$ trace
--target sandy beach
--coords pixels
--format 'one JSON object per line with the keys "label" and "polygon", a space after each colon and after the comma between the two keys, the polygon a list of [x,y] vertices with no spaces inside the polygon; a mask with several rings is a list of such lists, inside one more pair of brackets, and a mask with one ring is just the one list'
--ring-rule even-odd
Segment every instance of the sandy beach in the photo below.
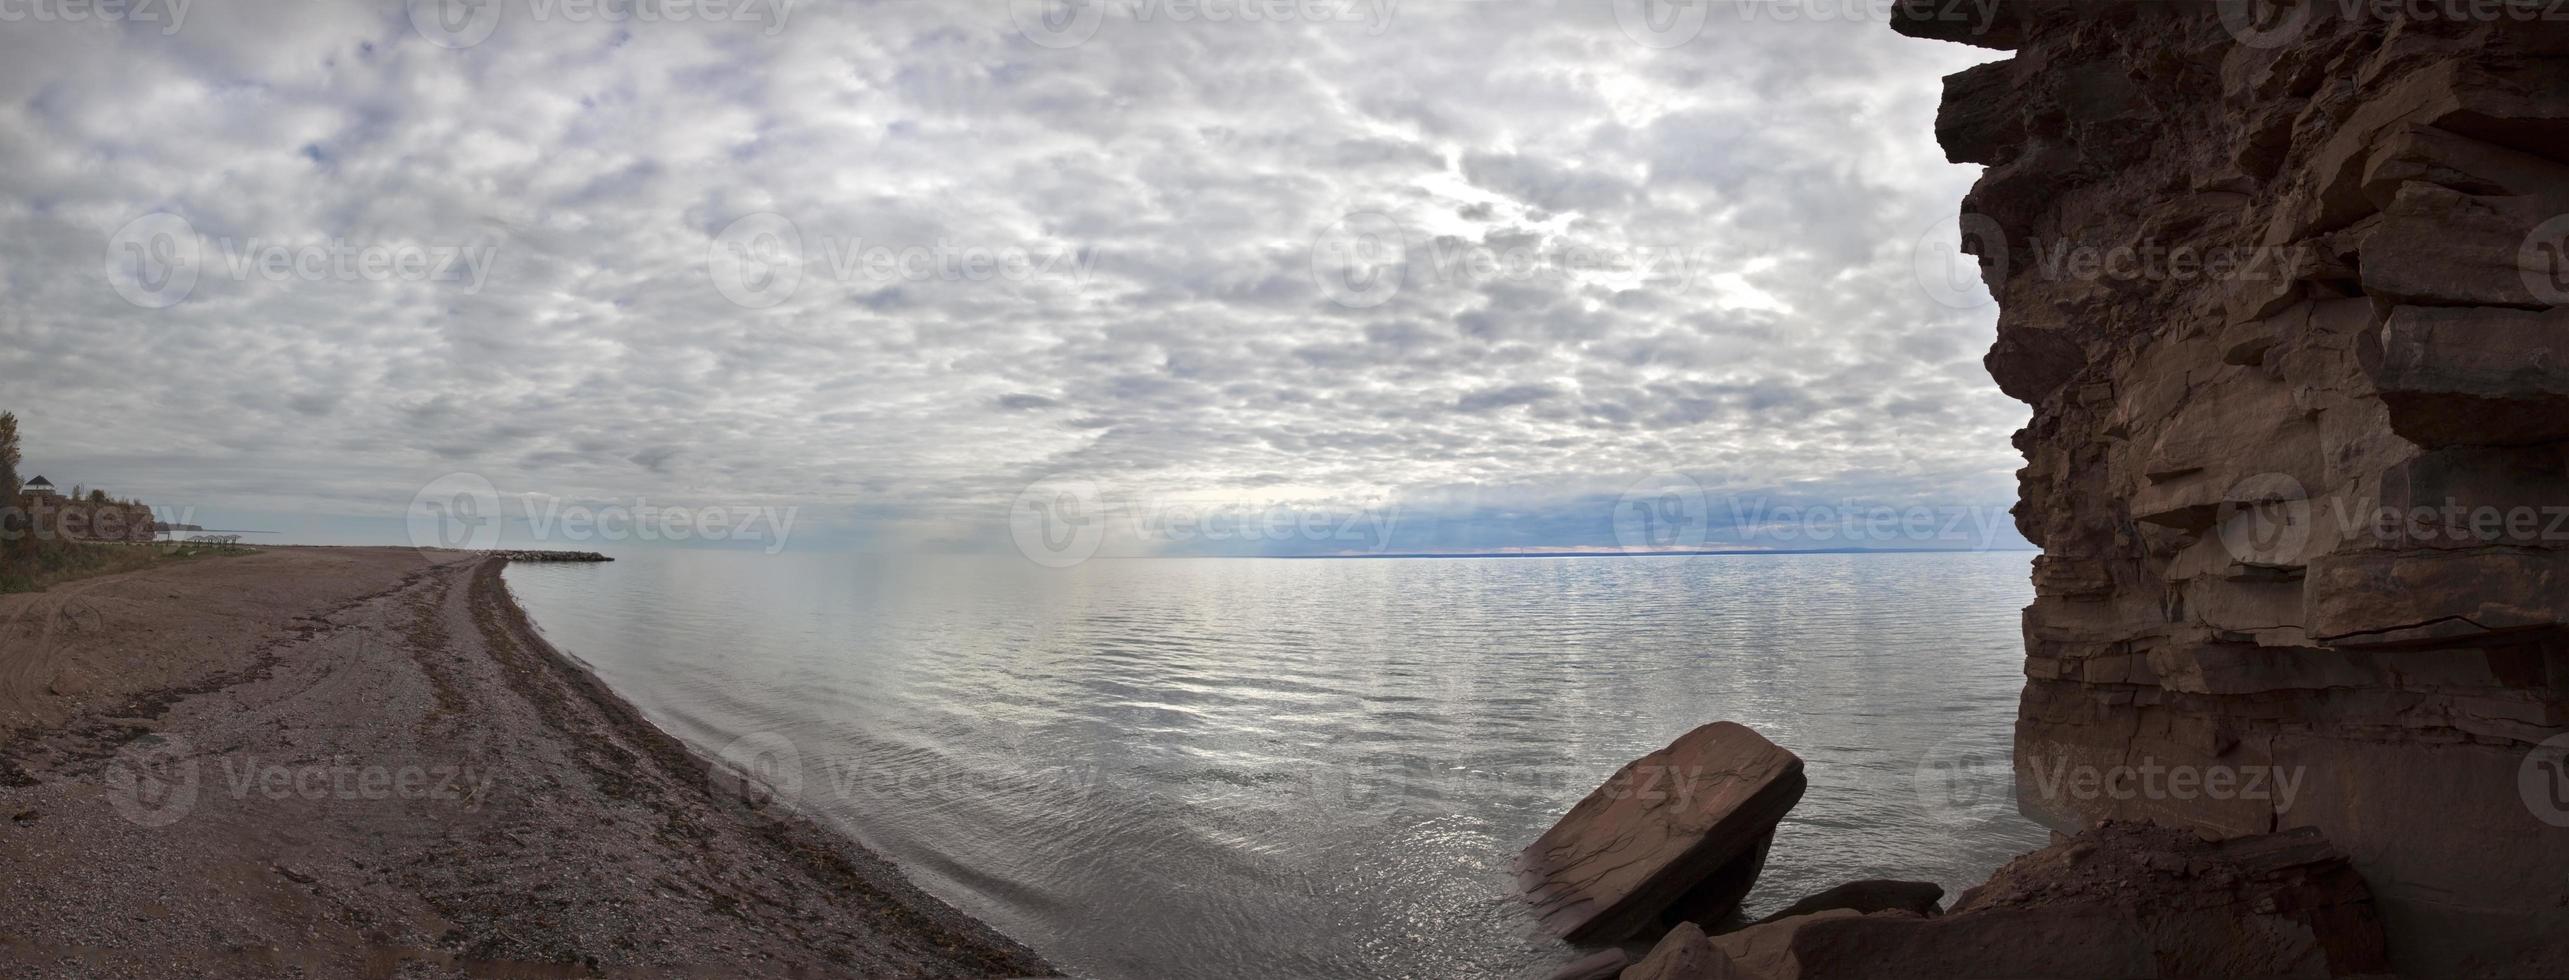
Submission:
{"label": "sandy beach", "polygon": [[253,555],[181,563],[0,598],[0,817],[0,893],[13,911],[0,930],[0,973],[13,977],[581,977],[1008,977],[1052,974],[1036,955],[912,886],[895,868],[846,838],[793,815],[741,803],[707,765],[543,641],[507,594],[498,558],[405,549],[272,548]]}

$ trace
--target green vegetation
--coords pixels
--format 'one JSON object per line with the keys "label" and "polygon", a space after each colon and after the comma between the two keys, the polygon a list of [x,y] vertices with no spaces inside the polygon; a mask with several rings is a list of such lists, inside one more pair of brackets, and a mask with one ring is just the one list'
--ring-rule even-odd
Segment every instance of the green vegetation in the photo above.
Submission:
{"label": "green vegetation", "polygon": [[251,553],[233,537],[201,537],[182,542],[160,542],[150,509],[138,501],[113,499],[104,489],[76,490],[67,498],[25,496],[19,470],[21,455],[17,417],[0,411],[0,593],[39,590],[59,582],[138,569],[166,561]]}
{"label": "green vegetation", "polygon": [[257,550],[234,542],[220,543],[192,541],[145,544],[62,542],[36,550],[32,562],[9,562],[0,568],[0,594],[34,591],[72,580],[131,571],[173,561],[252,554]]}

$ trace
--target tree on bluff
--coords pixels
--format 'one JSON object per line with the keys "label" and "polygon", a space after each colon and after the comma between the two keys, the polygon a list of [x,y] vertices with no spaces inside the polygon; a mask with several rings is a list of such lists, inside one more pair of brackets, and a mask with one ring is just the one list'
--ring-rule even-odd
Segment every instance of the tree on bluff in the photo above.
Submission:
{"label": "tree on bluff", "polygon": [[18,422],[14,413],[0,411],[0,501],[13,501],[21,489],[17,467],[21,460],[18,431]]}
{"label": "tree on bluff", "polygon": [[29,523],[19,504],[22,487],[17,467],[21,459],[17,419],[13,412],[0,412],[0,566],[15,560],[22,560],[33,553],[34,542],[28,533]]}

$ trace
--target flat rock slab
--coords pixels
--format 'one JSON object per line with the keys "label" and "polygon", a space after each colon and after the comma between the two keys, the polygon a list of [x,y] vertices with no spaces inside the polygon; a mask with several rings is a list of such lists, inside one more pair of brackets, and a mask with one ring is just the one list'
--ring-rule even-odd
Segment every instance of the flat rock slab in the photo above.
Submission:
{"label": "flat rock slab", "polygon": [[[1744,726],[1721,721],[1689,731],[1667,747],[1624,766],[1521,854],[1515,865],[1516,880],[1546,929],[1575,943],[1616,943],[1662,921],[1663,914],[1682,904],[1688,918],[1711,913],[1696,890],[1759,847],[1807,788],[1801,759]],[[1714,882],[1734,906],[1747,883]]]}

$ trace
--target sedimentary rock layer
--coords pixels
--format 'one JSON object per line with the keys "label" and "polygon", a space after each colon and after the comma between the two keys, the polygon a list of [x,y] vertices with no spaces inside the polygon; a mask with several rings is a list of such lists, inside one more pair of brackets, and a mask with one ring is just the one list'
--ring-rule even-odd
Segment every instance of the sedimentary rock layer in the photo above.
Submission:
{"label": "sedimentary rock layer", "polygon": [[2544,743],[2569,731],[2569,25],[2524,5],[1917,2],[1899,6],[1898,30],[2009,53],[1951,77],[1935,129],[1952,159],[1989,168],[1962,206],[1965,237],[1999,306],[1998,336],[1986,364],[2002,389],[2034,406],[2024,431],[2018,527],[2040,547],[2015,761],[2022,809],[2064,831],[2103,817],[2144,818],[2225,836],[2314,827],[2347,852],[2378,895],[2402,972],[2566,975],[2569,961],[2569,772]]}

